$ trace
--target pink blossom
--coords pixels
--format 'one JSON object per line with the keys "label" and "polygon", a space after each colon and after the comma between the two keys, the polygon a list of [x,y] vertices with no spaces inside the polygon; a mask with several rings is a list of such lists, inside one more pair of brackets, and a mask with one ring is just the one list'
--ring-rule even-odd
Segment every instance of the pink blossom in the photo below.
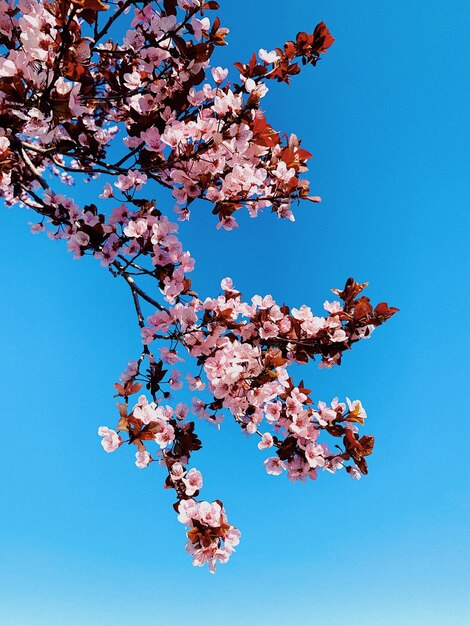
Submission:
{"label": "pink blossom", "polygon": [[195,493],[202,488],[203,484],[202,474],[193,467],[186,475],[186,477],[182,479],[185,486],[186,495],[191,496]]}
{"label": "pink blossom", "polygon": [[178,521],[186,525],[191,525],[193,519],[198,519],[198,506],[193,499],[185,499],[180,502],[178,506]]}
{"label": "pink blossom", "polygon": [[216,527],[220,525],[221,521],[222,513],[222,508],[218,502],[213,502],[211,503],[204,501],[200,503],[199,502],[197,516],[198,520],[208,526]]}
{"label": "pink blossom", "polygon": [[258,443],[258,447],[261,451],[262,450],[272,447],[274,444],[273,438],[271,434],[267,432],[263,433],[261,441]]}
{"label": "pink blossom", "polygon": [[133,360],[132,360],[128,362],[128,364],[126,370],[120,375],[119,379],[124,385],[134,377],[137,373],[138,369],[138,365],[137,361]]}
{"label": "pink blossom", "polygon": [[177,419],[181,420],[185,419],[188,413],[189,408],[187,407],[189,406],[182,402],[180,402],[176,405],[175,410],[175,415]]}
{"label": "pink blossom", "polygon": [[119,435],[115,431],[108,428],[104,426],[100,426],[98,430],[98,434],[102,439],[101,444],[104,449],[108,454],[114,451],[121,445],[122,441]]}
{"label": "pink blossom", "polygon": [[135,454],[136,458],[135,465],[140,469],[142,469],[148,466],[151,460],[151,456],[150,455],[147,451],[139,451]]}
{"label": "pink blossom", "polygon": [[206,411],[206,404],[199,398],[193,398],[192,401],[192,408],[191,406],[192,413],[196,415],[201,419],[208,417],[208,413]]}
{"label": "pink blossom", "polygon": [[190,374],[186,374],[186,378],[188,382],[189,389],[192,391],[199,391],[204,390],[206,386],[204,382],[201,380],[199,376],[195,377],[194,377]]}
{"label": "pink blossom", "polygon": [[281,402],[277,401],[278,402],[273,402],[267,403],[265,407],[266,415],[266,419],[270,422],[277,422],[281,414],[282,406]]}
{"label": "pink blossom", "polygon": [[83,215],[84,221],[85,224],[91,227],[92,227],[98,224],[100,220],[98,216],[94,214],[90,211],[86,211]]}
{"label": "pink blossom", "polygon": [[37,234],[45,230],[45,227],[43,223],[33,223],[29,222],[32,234]]}
{"label": "pink blossom", "polygon": [[258,53],[258,55],[266,64],[270,64],[275,63],[278,59],[279,61],[279,56],[277,52],[273,51],[269,52],[264,49],[260,49]]}
{"label": "pink blossom", "polygon": [[358,400],[351,401],[348,397],[346,399],[349,411],[349,414],[355,418],[361,420],[363,420],[368,416],[360,401]]}
{"label": "pink blossom", "polygon": [[333,334],[330,335],[332,341],[337,342],[343,342],[347,340],[347,336],[346,332],[342,329],[336,329]]}
{"label": "pink blossom", "polygon": [[313,412],[313,416],[317,419],[320,425],[324,426],[333,421],[338,417],[338,415],[334,408],[328,408],[324,402],[318,402],[319,412]]}
{"label": "pink blossom", "polygon": [[148,225],[146,219],[140,219],[136,221],[130,220],[126,227],[124,229],[124,234],[129,237],[140,237],[147,233]]}
{"label": "pink blossom", "polygon": [[175,350],[170,350],[166,347],[162,347],[161,349],[160,347],[160,355],[162,360],[171,365],[172,365],[178,362],[183,362],[183,358],[179,357]]}
{"label": "pink blossom", "polygon": [[133,414],[135,418],[140,420],[144,424],[149,424],[149,423],[157,420],[161,417],[161,413],[157,406],[155,402],[149,403],[145,395],[141,395],[138,399],[138,403],[133,407]]}
{"label": "pink blossom", "polygon": [[326,311],[333,315],[342,311],[344,309],[343,308],[340,302],[336,301],[332,302],[325,301],[323,305]]}
{"label": "pink blossom", "polygon": [[155,334],[153,330],[149,327],[145,327],[141,329],[142,342],[145,346],[152,342],[155,338]]}
{"label": "pink blossom", "polygon": [[195,38],[201,41],[203,33],[207,32],[210,27],[210,19],[206,17],[200,20],[195,18],[191,21],[191,25],[193,29]]}
{"label": "pink blossom", "polygon": [[84,247],[88,245],[90,241],[90,238],[88,234],[82,231],[78,231],[73,237],[73,240],[80,246]]}
{"label": "pink blossom", "polygon": [[248,93],[252,93],[256,88],[257,84],[256,83],[253,79],[249,78],[245,80],[244,85],[245,88]]}
{"label": "pink blossom", "polygon": [[161,141],[161,137],[159,132],[157,128],[152,127],[146,131],[141,132],[140,138],[144,141],[146,145],[146,149],[153,152],[161,152],[165,148],[165,144]]}
{"label": "pink blossom", "polygon": [[324,451],[321,445],[316,444],[311,442],[307,444],[305,451],[305,455],[308,462],[311,468],[323,467],[325,464]]}
{"label": "pink blossom", "polygon": [[279,330],[276,324],[269,321],[265,321],[259,330],[259,334],[262,339],[266,339],[275,337],[279,334]]}
{"label": "pink blossom", "polygon": [[361,477],[361,473],[358,468],[354,466],[355,467],[349,467],[348,470],[349,475],[355,480],[359,480]]}
{"label": "pink blossom", "polygon": [[229,71],[228,69],[223,69],[222,67],[218,66],[219,67],[212,68],[211,72],[214,80],[215,81],[217,85],[219,85],[227,78]]}
{"label": "pink blossom", "polygon": [[224,538],[224,542],[226,547],[233,550],[235,546],[237,546],[240,542],[241,532],[235,527],[231,526]]}
{"label": "pink blossom", "polygon": [[183,374],[179,371],[174,369],[171,373],[169,380],[169,384],[170,386],[173,390],[177,390],[182,389],[183,385],[183,383],[181,379],[182,375]]}
{"label": "pink blossom", "polygon": [[139,72],[135,70],[132,72],[125,73],[123,77],[125,86],[130,90],[138,89],[141,85],[142,80]]}
{"label": "pink blossom", "polygon": [[126,176],[122,174],[118,176],[118,182],[114,185],[122,191],[126,191],[132,189],[130,188],[135,188],[136,190],[140,190],[147,180],[147,175],[137,170],[129,170]]}
{"label": "pink blossom", "polygon": [[111,187],[110,183],[106,183],[104,187],[102,192],[99,197],[104,198],[108,198],[113,197],[114,193],[112,186]]}
{"label": "pink blossom", "polygon": [[221,288],[225,291],[232,291],[233,289],[233,283],[232,279],[227,277],[228,278],[224,278],[221,282]]}
{"label": "pink blossom", "polygon": [[280,457],[270,457],[264,461],[264,465],[266,466],[266,470],[268,474],[275,475],[281,475],[282,471],[286,469],[285,463],[278,458]]}
{"label": "pink blossom", "polygon": [[177,462],[175,462],[171,467],[171,476],[172,480],[177,481],[182,480],[186,472],[185,471],[181,463]]}
{"label": "pink blossom", "polygon": [[197,550],[193,553],[193,565],[198,567],[202,566],[208,562],[210,574],[214,574],[216,570],[217,562],[226,563],[231,555],[231,550],[224,548],[220,548],[216,542],[206,547],[205,546]]}
{"label": "pink blossom", "polygon": [[155,440],[162,450],[166,447],[174,440],[175,436],[173,427],[169,424],[161,423],[159,428],[155,435]]}

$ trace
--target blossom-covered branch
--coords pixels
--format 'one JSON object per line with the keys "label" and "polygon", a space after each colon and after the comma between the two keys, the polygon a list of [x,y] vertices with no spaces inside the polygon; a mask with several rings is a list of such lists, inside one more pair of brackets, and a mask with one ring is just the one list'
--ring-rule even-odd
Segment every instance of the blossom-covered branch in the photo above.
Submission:
{"label": "blossom-covered branch", "polygon": [[[354,479],[367,472],[366,459],[373,449],[373,437],[357,433],[367,414],[358,400],[314,402],[303,382],[294,383],[289,368],[318,358],[321,367],[339,366],[343,354],[397,311],[383,302],[374,307],[362,293],[365,286],[349,278],[343,290],[333,290],[340,300],[324,303],[325,314],[315,315],[307,305],[297,309],[277,304],[270,295],[245,301],[228,278],[223,280],[221,296],[200,298],[190,281],[195,262],[178,237],[178,226],[152,196],[159,185],[172,191],[176,220],[189,221],[192,208],[210,205],[218,228],[237,228],[236,212],[246,208],[252,218],[264,209],[293,221],[293,205],[301,200],[320,201],[304,177],[311,154],[296,135],[274,130],[261,106],[271,80],[288,83],[305,65],[315,65],[334,41],[324,23],[271,51],[261,49],[246,63],[235,63],[236,75],[210,62],[216,47],[225,45],[228,31],[213,14],[219,5],[212,0],[168,0],[153,3],[125,0],[111,7],[98,0],[0,0],[0,194],[8,205],[26,206],[40,217],[30,225],[34,234],[45,230],[51,239],[63,239],[76,259],[91,255],[129,288],[142,338],[141,352],[116,383],[119,417],[114,428],[100,426],[103,448],[110,453],[125,444],[136,445],[135,462],[139,469],[155,463],[164,467],[166,488],[174,490],[179,521],[187,526],[188,548],[195,565],[209,564],[210,571],[230,557],[241,533],[229,523],[222,501],[201,501],[202,474],[190,464],[191,453],[202,447],[189,413],[220,426],[225,409],[247,434],[259,436],[258,448],[275,451],[264,463],[269,474],[287,473],[292,480],[315,479],[320,468],[332,473],[344,468]],[[77,203],[67,191],[71,184],[101,181],[95,202]],[[185,378],[194,396],[191,407],[172,398],[185,385],[176,364],[189,358],[196,369]]]}

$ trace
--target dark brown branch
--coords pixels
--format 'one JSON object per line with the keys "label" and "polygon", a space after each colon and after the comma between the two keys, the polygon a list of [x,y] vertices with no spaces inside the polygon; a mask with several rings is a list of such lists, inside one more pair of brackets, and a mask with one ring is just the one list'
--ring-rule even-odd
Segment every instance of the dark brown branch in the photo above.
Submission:
{"label": "dark brown branch", "polygon": [[118,262],[114,260],[113,265],[118,270],[118,274],[124,278],[131,288],[135,292],[150,304],[156,307],[158,310],[168,312],[168,310],[160,303],[155,300],[140,288],[129,274],[125,272],[123,266]]}
{"label": "dark brown branch", "polygon": [[49,186],[39,172],[30,159],[25,150],[22,144],[20,142],[19,149],[23,161],[34,177],[39,183],[43,188],[44,190],[48,190]]}

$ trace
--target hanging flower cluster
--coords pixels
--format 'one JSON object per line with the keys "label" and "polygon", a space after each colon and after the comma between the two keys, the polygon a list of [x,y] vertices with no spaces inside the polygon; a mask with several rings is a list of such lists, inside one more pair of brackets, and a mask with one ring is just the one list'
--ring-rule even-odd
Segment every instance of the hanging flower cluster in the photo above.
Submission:
{"label": "hanging flower cluster", "polygon": [[[318,358],[321,367],[339,366],[343,354],[397,311],[383,302],[374,307],[362,292],[365,286],[349,278],[343,290],[333,290],[340,300],[324,303],[325,314],[315,315],[307,305],[297,309],[278,305],[270,295],[244,301],[229,278],[223,279],[221,296],[201,299],[191,285],[194,260],[178,238],[178,226],[146,191],[158,184],[172,192],[175,220],[188,221],[193,207],[209,203],[218,228],[237,228],[236,211],[246,208],[252,218],[265,208],[293,222],[293,205],[301,200],[320,201],[304,177],[310,155],[297,136],[276,131],[260,106],[271,80],[288,83],[306,65],[315,65],[334,41],[324,23],[271,51],[261,49],[246,63],[234,63],[238,74],[232,79],[228,69],[210,63],[216,47],[225,45],[228,31],[213,14],[219,5],[213,0],[120,1],[111,8],[99,0],[0,0],[0,194],[8,205],[26,206],[40,216],[31,226],[33,233],[45,231],[51,239],[64,239],[76,259],[91,254],[115,277],[124,279],[130,288],[142,337],[142,351],[114,385],[119,396],[119,419],[115,428],[99,427],[103,448],[111,453],[124,444],[135,445],[135,465],[142,470],[155,462],[166,469],[165,487],[175,491],[178,520],[187,527],[187,549],[197,567],[207,563],[212,573],[218,562],[226,562],[239,542],[240,533],[229,521],[222,501],[201,501],[202,473],[189,465],[192,452],[202,447],[190,414],[220,426],[224,412],[230,414],[247,434],[259,437],[258,448],[269,452],[264,464],[269,475],[286,472],[290,480],[316,479],[319,469],[334,473],[344,468],[354,479],[367,472],[366,458],[373,450],[373,437],[357,432],[367,415],[359,400],[314,402],[303,382],[294,383],[288,368]],[[79,204],[68,194],[69,184],[102,180],[95,203]],[[196,368],[185,380],[194,397],[190,406],[172,399],[185,383],[176,364],[189,358]],[[140,276],[154,287],[143,290]]]}

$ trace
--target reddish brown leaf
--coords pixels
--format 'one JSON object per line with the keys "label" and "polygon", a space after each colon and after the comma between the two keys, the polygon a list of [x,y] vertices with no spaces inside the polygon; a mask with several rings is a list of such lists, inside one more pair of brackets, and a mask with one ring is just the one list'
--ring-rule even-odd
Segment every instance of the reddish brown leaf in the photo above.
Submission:
{"label": "reddish brown leaf", "polygon": [[267,122],[265,117],[262,113],[258,112],[257,113],[253,123],[252,130],[254,135],[253,140],[254,143],[267,147],[272,147],[278,144],[280,140],[280,136]]}
{"label": "reddish brown leaf", "polygon": [[335,39],[331,34],[325,23],[321,21],[316,27],[314,31],[313,36],[314,41],[312,46],[315,51],[322,54],[334,43]]}

